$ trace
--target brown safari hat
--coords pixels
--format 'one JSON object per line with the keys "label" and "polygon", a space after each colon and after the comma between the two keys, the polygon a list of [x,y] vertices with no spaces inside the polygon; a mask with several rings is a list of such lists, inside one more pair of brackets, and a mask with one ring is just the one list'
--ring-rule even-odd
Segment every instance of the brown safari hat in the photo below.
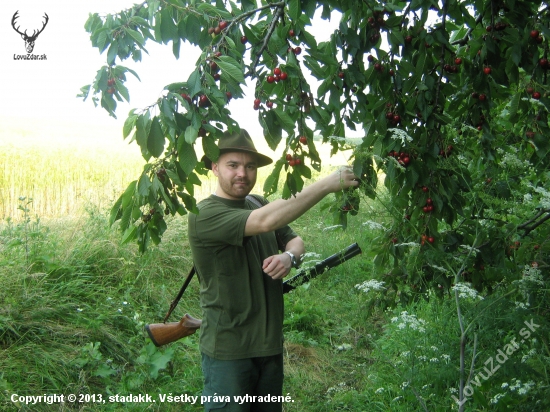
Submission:
{"label": "brown safari hat", "polygon": [[[218,142],[218,146],[220,150],[220,154],[231,152],[243,152],[252,153],[256,156],[258,168],[272,163],[272,159],[259,153],[256,149],[250,136],[245,129],[240,129],[240,131],[236,131],[231,133],[225,132]],[[206,168],[211,169],[212,167],[212,160],[205,155],[201,160],[205,163]]]}

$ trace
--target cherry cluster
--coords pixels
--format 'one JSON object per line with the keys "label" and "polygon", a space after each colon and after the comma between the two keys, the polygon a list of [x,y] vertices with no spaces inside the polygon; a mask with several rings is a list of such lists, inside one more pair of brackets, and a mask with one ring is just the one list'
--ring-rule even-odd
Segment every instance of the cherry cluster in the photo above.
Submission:
{"label": "cherry cluster", "polygon": [[403,152],[398,152],[393,150],[389,152],[388,156],[393,157],[397,160],[399,164],[405,167],[407,167],[410,163],[412,159],[412,158],[409,153]]}
{"label": "cherry cluster", "polygon": [[216,27],[210,27],[208,30],[208,34],[212,34],[217,35],[221,33],[222,31],[228,27],[228,22],[224,20],[221,20]]}

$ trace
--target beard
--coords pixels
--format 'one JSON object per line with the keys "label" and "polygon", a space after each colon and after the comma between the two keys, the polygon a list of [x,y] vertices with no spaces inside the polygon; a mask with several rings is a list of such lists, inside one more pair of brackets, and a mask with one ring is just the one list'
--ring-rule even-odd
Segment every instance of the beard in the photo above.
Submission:
{"label": "beard", "polygon": [[220,179],[219,182],[220,186],[224,193],[233,198],[242,199],[246,197],[251,191],[254,186],[255,182],[252,182],[248,179],[236,178],[238,179],[224,180]]}

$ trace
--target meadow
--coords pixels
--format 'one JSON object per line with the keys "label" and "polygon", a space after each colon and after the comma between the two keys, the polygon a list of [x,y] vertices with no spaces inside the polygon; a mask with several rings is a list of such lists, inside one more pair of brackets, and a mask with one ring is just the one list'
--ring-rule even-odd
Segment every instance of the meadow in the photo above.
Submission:
{"label": "meadow", "polygon": [[[20,135],[17,144],[2,143],[2,218],[0,232],[0,411],[200,411],[200,402],[160,401],[165,396],[201,396],[202,380],[197,334],[158,349],[151,343],[143,325],[161,321],[192,264],[187,241],[186,217],[170,217],[162,243],[141,256],[134,244],[121,245],[119,232],[107,225],[109,204],[141,169],[140,155],[127,146],[95,145],[75,139],[75,144],[53,145],[51,141],[33,142],[33,137]],[[305,268],[357,241],[364,252],[285,296],[285,393],[292,401],[284,404],[284,412],[375,411],[438,411],[459,410],[454,399],[460,380],[461,346],[455,296],[438,297],[420,294],[407,305],[397,304],[400,291],[386,290],[384,280],[390,271],[375,272],[370,245],[388,236],[384,228],[388,221],[383,190],[375,201],[363,198],[359,214],[349,219],[347,230],[336,227],[322,207],[334,200],[330,196],[291,225],[305,240],[308,252]],[[461,297],[462,317],[472,331],[465,349],[471,380],[465,411],[546,411],[550,409],[548,322],[542,323],[535,310],[508,300],[504,291],[489,295]],[[193,281],[171,318],[172,322],[187,313],[200,318],[197,280]],[[24,404],[24,397],[46,394],[79,394],[75,402]],[[157,402],[135,403],[117,401],[116,395],[123,396],[149,394]],[[498,356],[513,339],[525,338],[519,346],[504,357]],[[486,373],[489,357],[500,367],[492,373]],[[212,192],[211,182],[204,184],[202,197]],[[531,335],[524,337],[525,321],[532,325]]]}

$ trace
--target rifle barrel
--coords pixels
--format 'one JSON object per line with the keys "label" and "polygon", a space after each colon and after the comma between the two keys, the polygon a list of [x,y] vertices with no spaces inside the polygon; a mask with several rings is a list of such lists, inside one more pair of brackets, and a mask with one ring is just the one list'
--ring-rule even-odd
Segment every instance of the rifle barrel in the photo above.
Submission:
{"label": "rifle barrel", "polygon": [[311,268],[301,270],[300,272],[291,278],[283,282],[283,293],[287,293],[304,283],[312,279],[330,268],[337,266],[361,253],[361,249],[356,242],[341,251],[330,256],[317,264]]}

